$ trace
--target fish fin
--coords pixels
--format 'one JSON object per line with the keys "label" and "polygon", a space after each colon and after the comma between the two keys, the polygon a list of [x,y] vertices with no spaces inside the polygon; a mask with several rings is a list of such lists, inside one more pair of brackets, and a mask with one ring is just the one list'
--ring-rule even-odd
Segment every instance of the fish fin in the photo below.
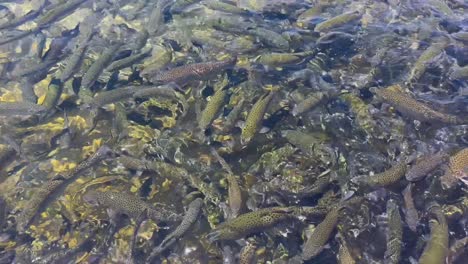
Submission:
{"label": "fish fin", "polygon": [[65,176],[64,176],[60,174],[59,174],[55,176],[50,180],[55,181],[62,181],[66,180]]}
{"label": "fish fin", "polygon": [[267,127],[262,127],[259,132],[261,134],[268,133],[271,129]]}
{"label": "fish fin", "polygon": [[245,121],[240,120],[236,123],[236,127],[238,127],[242,129],[243,129],[245,125]]}

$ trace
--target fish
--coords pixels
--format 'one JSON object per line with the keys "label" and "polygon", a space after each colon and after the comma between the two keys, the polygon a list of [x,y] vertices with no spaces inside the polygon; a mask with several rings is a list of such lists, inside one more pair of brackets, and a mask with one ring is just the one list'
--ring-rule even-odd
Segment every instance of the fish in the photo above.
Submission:
{"label": "fish", "polygon": [[133,95],[134,98],[140,98],[157,97],[171,99],[178,99],[180,100],[184,97],[182,97],[169,85],[156,86],[154,85],[146,85],[142,86],[138,86],[134,87],[135,92]]}
{"label": "fish", "polygon": [[314,31],[319,32],[326,32],[359,19],[361,18],[362,14],[360,11],[350,11],[352,12],[347,12],[329,19],[320,23],[315,26]]}
{"label": "fish", "polygon": [[405,176],[408,181],[415,182],[421,180],[433,171],[443,164],[448,161],[449,155],[442,151],[437,153],[425,155],[417,159],[416,163],[409,168]]}
{"label": "fish", "polygon": [[263,120],[264,116],[273,97],[276,93],[276,91],[270,91],[263,95],[262,95],[252,107],[245,121],[244,127],[242,128],[241,139],[241,144],[245,146],[249,143],[261,128],[261,124]]}
{"label": "fish", "polygon": [[338,255],[338,263],[343,264],[355,264],[356,262],[356,261],[352,255],[348,246],[348,243],[340,236],[341,238],[339,239],[340,243],[340,245]]}
{"label": "fish", "polygon": [[11,28],[16,27],[25,23],[28,21],[29,21],[36,18],[41,12],[42,8],[38,8],[37,10],[32,10],[20,17],[16,17],[4,23],[0,24],[0,30],[8,29]]}
{"label": "fish", "polygon": [[181,222],[173,232],[167,235],[161,243],[156,247],[152,250],[147,260],[149,264],[153,259],[166,250],[180,238],[189,231],[191,227],[195,224],[198,219],[200,215],[203,204],[203,199],[197,198],[188,205],[188,208]]}
{"label": "fish", "polygon": [[185,8],[200,1],[201,0],[176,0],[171,6],[169,10],[172,14],[177,14],[183,12]]}
{"label": "fish", "polygon": [[294,209],[286,207],[271,207],[257,210],[253,212],[242,214],[226,222],[222,223],[206,236],[211,243],[220,240],[236,240],[244,237],[250,234],[263,231],[264,230],[270,228],[279,223],[285,221],[294,217]]}
{"label": "fish", "polygon": [[442,211],[440,206],[436,204],[430,208],[429,212],[435,216],[429,220],[430,232],[430,236],[424,249],[419,259],[419,264],[434,264],[445,263],[448,253],[449,238],[449,234],[448,225],[445,216]]}
{"label": "fish", "polygon": [[404,116],[408,118],[415,119],[424,122],[439,124],[460,124],[464,122],[459,118],[455,116],[435,110],[428,105],[424,103],[418,101],[404,91],[400,85],[393,85],[383,89],[376,89],[372,88],[370,89],[378,95],[378,96],[391,105]]}
{"label": "fish", "polygon": [[122,214],[136,220],[141,214],[146,213],[146,217],[158,223],[163,222],[175,222],[180,220],[180,216],[177,214],[165,208],[156,208],[132,194],[124,193],[126,192],[108,191],[104,191],[90,190],[83,195],[83,201],[94,206],[101,206],[112,211],[115,216]]}
{"label": "fish", "polygon": [[439,0],[428,0],[427,3],[431,8],[431,9],[436,11],[437,13],[441,13],[446,16],[454,16],[455,14],[451,8],[450,7],[445,1]]}
{"label": "fish", "polygon": [[230,213],[229,218],[231,219],[237,217],[241,211],[243,206],[243,197],[238,181],[234,175],[232,174],[228,174],[226,178],[227,178],[228,184],[228,202],[230,210]]}
{"label": "fish", "polygon": [[113,151],[107,146],[103,145],[91,156],[80,163],[66,174],[62,175],[58,175],[49,180],[35,191],[30,200],[16,218],[18,232],[23,233],[32,223],[41,212],[46,209],[49,204],[55,200],[57,196],[59,196],[68,185],[75,180],[87,170],[107,158],[113,155]]}
{"label": "fish", "polygon": [[43,28],[49,26],[49,25],[72,12],[82,4],[88,0],[69,0],[69,1],[57,3],[57,4],[41,15],[37,18],[36,23],[38,28]]}
{"label": "fish", "polygon": [[315,54],[317,52],[314,50],[310,51],[294,53],[279,53],[275,52],[269,53],[265,53],[258,56],[253,60],[258,63],[265,65],[263,66],[274,67],[280,67],[286,65],[296,64],[299,63],[305,59],[304,57],[311,56]]}
{"label": "fish", "polygon": [[387,208],[388,224],[389,228],[387,236],[387,248],[385,252],[384,259],[385,263],[391,263],[396,264],[400,262],[402,245],[403,228],[402,225],[401,217],[398,206],[394,200],[391,199],[387,201]]}
{"label": "fish", "polygon": [[171,3],[171,1],[166,0],[163,0],[155,2],[147,21],[147,25],[146,27],[149,34],[150,35],[157,35],[163,32],[165,26],[164,23],[164,16],[163,12],[165,8],[169,6]]}
{"label": "fish", "polygon": [[465,238],[458,239],[454,241],[450,247],[449,252],[447,259],[447,263],[450,264],[452,264],[465,252],[468,245],[468,237],[463,237]]}
{"label": "fish", "polygon": [[308,23],[311,20],[320,16],[326,8],[330,6],[330,4],[324,3],[319,3],[301,13],[297,18],[297,22],[296,23],[299,27],[303,28],[307,28],[309,27]]}
{"label": "fish", "polygon": [[228,202],[230,211],[228,217],[230,219],[237,217],[242,209],[243,205],[243,197],[242,192],[237,179],[228,163],[225,160],[214,148],[211,148],[211,153],[217,160],[221,165],[223,169],[228,173],[226,177],[228,184]]}
{"label": "fish", "polygon": [[227,116],[226,115],[225,120],[223,124],[223,130],[224,132],[228,132],[232,130],[231,129],[235,127],[236,123],[237,120],[241,112],[246,101],[244,98],[241,98],[234,106]]}
{"label": "fish", "polygon": [[40,29],[36,27],[32,29],[20,31],[15,31],[14,33],[10,32],[5,36],[2,36],[2,40],[0,40],[0,46],[3,45],[19,40],[33,34],[37,33]]}
{"label": "fish", "polygon": [[374,136],[376,129],[376,124],[372,117],[370,113],[368,104],[363,101],[360,97],[354,94],[350,93],[342,93],[339,97],[347,102],[350,106],[351,110],[355,116],[358,124],[369,136]]}
{"label": "fish", "polygon": [[263,28],[257,27],[255,27],[251,29],[247,29],[247,33],[256,37],[265,45],[268,46],[278,49],[283,50],[288,50],[290,46],[288,40],[284,38],[281,34],[277,33],[274,31]]}
{"label": "fish", "polygon": [[[245,34],[247,29],[251,29],[257,27],[253,22],[247,21],[241,16],[230,15],[228,16],[217,16],[211,17],[205,21],[206,25],[210,26],[218,30],[219,30],[231,33],[241,34]],[[248,34],[255,35],[253,31]],[[274,34],[278,35],[277,33]]]}
{"label": "fish", "polygon": [[257,263],[256,260],[256,251],[258,247],[257,242],[253,239],[247,239],[246,244],[241,250],[239,256],[239,263],[242,264],[252,264]]}
{"label": "fish", "polygon": [[310,93],[307,97],[307,98],[297,103],[293,108],[292,112],[293,116],[298,116],[313,109],[322,103],[326,97],[325,93],[321,92],[318,92],[314,93]]}
{"label": "fish", "polygon": [[403,178],[405,174],[407,169],[407,165],[406,161],[400,161],[387,170],[383,172],[370,176],[362,176],[353,178],[352,181],[356,183],[364,189],[374,189],[380,187],[385,187],[396,183]]}
{"label": "fish", "polygon": [[63,89],[63,85],[61,81],[58,79],[52,79],[49,84],[47,90],[44,100],[42,104],[44,106],[49,110],[54,109],[57,105],[59,101],[62,94]]}
{"label": "fish", "polygon": [[177,67],[160,73],[153,77],[150,77],[150,81],[156,84],[160,84],[175,83],[179,85],[183,85],[191,81],[195,81],[206,80],[211,78],[211,76],[216,75],[229,68],[233,66],[237,60],[236,56],[220,61],[205,62],[199,63],[189,64]]}
{"label": "fish", "polygon": [[468,32],[466,31],[462,31],[460,32],[456,32],[451,34],[452,37],[459,41],[466,43],[468,43]]}
{"label": "fish", "polygon": [[311,259],[318,255],[323,249],[325,245],[329,239],[338,222],[339,217],[339,213],[341,208],[337,207],[331,209],[327,214],[322,222],[316,226],[310,237],[304,244],[302,248],[301,256],[302,260],[306,261]]}
{"label": "fish", "polygon": [[72,54],[65,60],[65,64],[64,68],[60,71],[59,80],[63,83],[70,79],[73,75],[80,67],[82,63],[85,53],[87,50],[94,35],[95,31],[94,26],[100,22],[98,16],[90,16],[80,27],[80,36],[78,40],[75,48]]}
{"label": "fish", "polygon": [[452,68],[450,72],[449,78],[452,80],[464,80],[468,79],[468,66],[461,67],[455,64]]}
{"label": "fish", "polygon": [[14,77],[19,78],[27,78],[32,83],[36,83],[45,78],[50,68],[63,58],[68,54],[69,50],[67,46],[70,41],[77,36],[78,32],[77,28],[75,28],[70,30],[66,30],[62,32],[61,36],[52,39],[49,48],[46,52],[41,59],[40,63],[29,63],[17,71],[13,73]]}
{"label": "fish", "polygon": [[231,4],[216,0],[205,0],[201,3],[209,8],[215,10],[221,11],[227,13],[242,15],[247,15],[249,12],[247,10],[243,9]]}
{"label": "fish", "polygon": [[318,145],[322,145],[328,138],[325,134],[321,133],[306,133],[302,131],[298,130],[281,130],[281,135],[286,138],[288,142],[299,148],[305,154],[310,156],[314,156],[315,151]]}
{"label": "fish", "polygon": [[408,78],[410,82],[415,82],[419,80],[425,72],[427,67],[432,60],[443,52],[445,48],[449,45],[449,41],[444,38],[436,39],[419,57],[414,64],[411,70]]}
{"label": "fish", "polygon": [[126,86],[128,87],[123,87],[112,90],[106,91],[101,92],[88,101],[87,105],[88,105],[92,108],[97,108],[105,106],[105,105],[117,102],[124,100],[126,100],[133,97],[137,90],[141,88],[142,87],[134,86]]}
{"label": "fish", "polygon": [[168,47],[167,47],[160,45],[153,45],[153,56],[150,60],[151,62],[147,64],[145,63],[142,67],[140,74],[142,77],[148,80],[154,75],[157,75],[162,68],[163,70],[163,67],[171,62],[173,58],[172,50]]}
{"label": "fish", "polygon": [[111,72],[117,71],[131,66],[136,63],[142,60],[146,57],[150,56],[152,49],[151,47],[148,48],[140,51],[140,52],[125,58],[112,62],[106,69],[106,71]]}
{"label": "fish", "polygon": [[227,83],[228,81],[226,76],[224,81],[219,84],[214,94],[210,98],[210,99],[207,103],[205,108],[201,111],[200,116],[198,122],[198,126],[200,130],[205,131],[211,124],[216,117],[218,113],[222,107],[227,96],[229,91]]}
{"label": "fish", "polygon": [[414,232],[416,232],[419,221],[418,211],[417,211],[415,207],[414,202],[412,195],[412,188],[415,184],[409,183],[402,193],[404,201],[405,209],[405,220],[409,228]]}
{"label": "fish", "polygon": [[29,115],[40,115],[47,111],[47,108],[44,106],[24,101],[26,102],[0,102],[0,116],[13,116],[18,115],[16,116]]}
{"label": "fish", "polygon": [[101,54],[97,60],[93,63],[82,77],[81,86],[78,95],[85,103],[90,101],[92,97],[92,91],[90,90],[92,86],[104,70],[111,62],[117,52],[124,43],[119,42],[114,44],[113,44],[105,49]]}
{"label": "fish", "polygon": [[449,159],[449,164],[443,176],[441,176],[440,180],[444,189],[448,189],[453,187],[460,181],[464,183],[464,184],[468,184],[468,148],[464,148],[459,151],[453,155]]}

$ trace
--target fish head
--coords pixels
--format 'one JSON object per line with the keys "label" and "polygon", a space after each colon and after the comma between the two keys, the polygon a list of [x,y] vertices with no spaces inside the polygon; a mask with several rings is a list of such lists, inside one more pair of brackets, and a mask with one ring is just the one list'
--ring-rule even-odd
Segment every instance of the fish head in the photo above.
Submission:
{"label": "fish head", "polygon": [[86,192],[82,197],[83,201],[93,206],[99,206],[99,200],[98,198],[99,194],[97,191],[93,190]]}
{"label": "fish head", "polygon": [[252,139],[253,138],[249,136],[247,137],[246,135],[245,137],[241,137],[240,140],[241,145],[245,148],[250,142]]}

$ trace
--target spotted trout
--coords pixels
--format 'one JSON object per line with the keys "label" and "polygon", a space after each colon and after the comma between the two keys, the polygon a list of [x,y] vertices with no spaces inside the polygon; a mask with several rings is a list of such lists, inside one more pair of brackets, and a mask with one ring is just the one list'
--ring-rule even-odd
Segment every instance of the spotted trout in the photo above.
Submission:
{"label": "spotted trout", "polygon": [[293,218],[295,210],[289,207],[272,207],[270,208],[266,208],[253,212],[243,214],[233,219],[221,224],[213,231],[207,235],[208,240],[212,242],[219,240],[234,240],[242,238],[250,234],[268,229],[281,222]]}
{"label": "spotted trout", "polygon": [[420,56],[414,64],[412,69],[411,70],[409,78],[409,81],[412,82],[419,80],[426,70],[427,67],[432,60],[437,56],[443,52],[445,48],[449,45],[449,41],[445,39],[440,39],[430,45]]}
{"label": "spotted trout", "polygon": [[407,186],[403,191],[402,193],[404,201],[405,207],[405,220],[409,228],[414,232],[416,232],[419,219],[418,212],[415,207],[414,202],[412,195],[412,186],[415,185],[410,183]]}
{"label": "spotted trout", "polygon": [[318,255],[323,249],[325,245],[329,239],[338,222],[339,217],[339,213],[341,208],[337,207],[332,209],[326,216],[324,220],[318,225],[316,227],[308,240],[304,244],[302,250],[301,256],[303,260],[309,260]]}
{"label": "spotted trout", "polygon": [[249,143],[261,128],[261,124],[263,120],[265,114],[272,99],[276,92],[275,91],[271,91],[261,96],[259,100],[253,105],[245,121],[244,127],[243,127],[241,135],[241,144],[245,146]]}
{"label": "spotted trout", "polygon": [[113,155],[112,151],[107,145],[103,145],[91,156],[87,159],[83,161],[66,174],[56,176],[37,189],[23,210],[17,217],[17,230],[20,232],[24,232],[27,227],[35,220],[36,216],[46,209],[48,205],[54,201],[65,189],[69,184],[75,180],[87,170],[107,158]]}
{"label": "spotted trout", "polygon": [[238,57],[233,57],[222,61],[210,62],[206,62],[183,65],[160,73],[153,77],[148,78],[150,81],[157,84],[168,83],[174,83],[179,85],[183,85],[190,81],[194,81],[207,80],[218,74],[227,69],[235,65]]}
{"label": "spotted trout", "polygon": [[419,264],[436,264],[445,263],[448,254],[449,236],[449,232],[447,222],[445,217],[439,205],[435,205],[429,210],[435,217],[429,221],[430,229],[430,237],[419,260]]}
{"label": "spotted trout", "polygon": [[169,210],[162,208],[156,208],[144,201],[134,195],[122,192],[106,191],[102,191],[90,190],[83,196],[83,200],[88,203],[95,206],[100,206],[113,211],[118,214],[123,214],[135,219],[141,216],[146,211],[146,217],[156,222],[174,222],[180,220],[180,216]]}
{"label": "spotted trout", "polygon": [[376,94],[386,102],[391,105],[405,117],[415,119],[420,121],[432,123],[453,124],[458,124],[463,123],[458,117],[435,110],[426,104],[418,101],[404,91],[400,85],[393,85],[383,89],[372,89]]}
{"label": "spotted trout", "polygon": [[413,182],[421,180],[427,175],[448,160],[448,154],[444,152],[440,152],[435,154],[429,155],[425,155],[418,159],[415,164],[410,167],[405,175],[407,180]]}
{"label": "spotted trout", "polygon": [[399,263],[401,255],[402,243],[403,228],[402,226],[401,217],[398,206],[394,200],[389,200],[387,203],[388,227],[387,242],[387,248],[384,255],[385,263],[390,264],[395,264]]}
{"label": "spotted trout", "polygon": [[385,171],[371,176],[363,176],[352,179],[352,181],[357,183],[360,187],[366,190],[372,190],[379,187],[385,187],[393,184],[397,182],[402,178],[403,178],[407,169],[407,166],[405,161],[398,163],[392,167]]}
{"label": "spotted trout", "polygon": [[444,175],[440,178],[443,187],[447,189],[455,186],[459,180],[463,182],[463,183],[468,184],[468,148],[464,148],[449,158],[449,165]]}
{"label": "spotted trout", "polygon": [[160,245],[153,249],[148,259],[150,261],[167,249],[186,233],[195,223],[200,215],[203,204],[203,199],[197,198],[188,205],[187,211],[178,227],[163,240]]}
{"label": "spotted trout", "polygon": [[327,20],[316,25],[316,26],[313,31],[322,32],[326,32],[343,25],[358,19],[362,16],[361,12],[357,11],[354,11],[346,13],[334,17]]}

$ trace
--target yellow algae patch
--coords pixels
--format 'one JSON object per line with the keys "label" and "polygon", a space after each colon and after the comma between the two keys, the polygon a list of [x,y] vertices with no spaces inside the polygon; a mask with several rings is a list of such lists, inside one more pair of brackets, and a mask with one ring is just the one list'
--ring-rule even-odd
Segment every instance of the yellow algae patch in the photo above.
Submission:
{"label": "yellow algae patch", "polygon": [[250,66],[250,62],[248,58],[249,57],[243,56],[239,56],[241,57],[238,57],[237,61],[236,66],[240,67],[249,68]]}
{"label": "yellow algae patch", "polygon": [[[41,251],[44,247],[45,246],[43,242],[37,239],[35,240],[31,243],[32,249],[35,252]],[[33,227],[32,225],[31,228]]]}
{"label": "yellow algae patch", "polygon": [[151,239],[154,232],[159,230],[159,228],[156,223],[155,223],[152,221],[145,221],[140,227],[138,234],[138,238],[140,238],[146,241],[150,240]]}
{"label": "yellow algae patch", "polygon": [[91,9],[87,8],[81,8],[83,9],[79,9],[57,22],[60,25],[69,30],[74,29],[79,23],[83,22],[86,17],[90,16],[93,12]]}
{"label": "yellow algae patch", "polygon": [[2,64],[10,62],[10,59],[9,59],[11,55],[10,54],[9,52],[0,52],[0,64]]}
{"label": "yellow algae patch", "polygon": [[77,164],[73,162],[69,162],[65,160],[60,161],[55,159],[51,159],[50,162],[52,166],[52,170],[57,173],[67,172],[76,167]]}
{"label": "yellow algae patch", "polygon": [[2,88],[0,90],[2,95],[0,97],[0,102],[17,102],[22,101],[21,91],[20,91],[18,86],[14,85],[16,86],[12,89],[14,90],[9,90]]}
{"label": "yellow algae patch", "polygon": [[148,177],[143,178],[145,179],[140,179],[140,177],[133,177],[131,181],[132,185],[130,189],[130,192],[135,193],[140,189],[143,183]]}
{"label": "yellow algae patch", "polygon": [[163,116],[164,117],[156,118],[154,119],[159,120],[161,121],[164,128],[171,128],[175,126],[176,125],[176,121],[175,117]]}
{"label": "yellow algae patch", "polygon": [[38,98],[37,104],[42,105],[45,99],[46,95],[45,94],[39,97]]}
{"label": "yellow algae patch", "polygon": [[38,104],[42,104],[43,101],[48,90],[48,87],[52,79],[52,77],[53,76],[49,75],[47,77],[36,84],[34,86],[34,91],[36,95],[40,98],[42,97],[42,101],[39,102],[39,100],[38,100]]}
{"label": "yellow algae patch", "polygon": [[[31,225],[30,229],[31,231],[31,236],[37,239],[45,237],[47,242],[50,243],[59,240],[61,235],[61,229],[63,225],[63,220],[61,216],[60,215],[56,215],[56,216],[50,219],[48,219],[44,221],[38,225],[37,226]],[[41,241],[39,245],[39,243],[36,245],[40,247],[44,246],[44,245]]]}
{"label": "yellow algae patch", "polygon": [[153,199],[158,192],[159,194],[159,189],[157,184],[153,181],[153,182],[150,189],[150,193],[148,195],[148,199]]}
{"label": "yellow algae patch", "polygon": [[100,139],[93,139],[93,142],[88,146],[84,146],[82,149],[82,158],[86,158],[93,154],[101,147],[103,142],[102,143],[102,138],[98,138]]}
{"label": "yellow algae patch", "polygon": [[60,117],[58,117],[51,121],[51,122],[39,125],[26,128],[25,130],[30,132],[47,131],[52,133],[53,134],[57,133],[62,131],[64,127],[64,118]]}
{"label": "yellow algae patch", "polygon": [[78,192],[73,195],[73,200],[79,199],[75,196],[79,193],[85,193],[89,187],[106,183],[117,180],[122,180],[120,181],[128,182],[128,181],[125,177],[121,176],[104,176],[97,178],[87,182],[83,184]]}
{"label": "yellow algae patch", "polygon": [[88,128],[89,128],[88,124],[86,120],[86,119],[81,116],[77,115],[78,116],[68,117],[69,122],[69,126],[72,127],[76,128],[78,130],[84,130]]}
{"label": "yellow algae patch", "polygon": [[129,126],[129,135],[131,138],[138,139],[144,142],[145,143],[147,143],[160,136],[160,131],[149,127],[136,124],[133,124]]}
{"label": "yellow algae patch", "polygon": [[162,188],[166,190],[169,190],[170,186],[171,188],[172,181],[166,178],[164,182],[162,184]]}
{"label": "yellow algae patch", "polygon": [[115,247],[111,248],[110,252],[109,253],[109,258],[111,259],[112,263],[119,263],[124,262],[121,260],[124,260],[128,258],[128,254],[130,251],[130,242],[134,232],[134,227],[130,225],[119,230],[119,231],[115,236]]}

